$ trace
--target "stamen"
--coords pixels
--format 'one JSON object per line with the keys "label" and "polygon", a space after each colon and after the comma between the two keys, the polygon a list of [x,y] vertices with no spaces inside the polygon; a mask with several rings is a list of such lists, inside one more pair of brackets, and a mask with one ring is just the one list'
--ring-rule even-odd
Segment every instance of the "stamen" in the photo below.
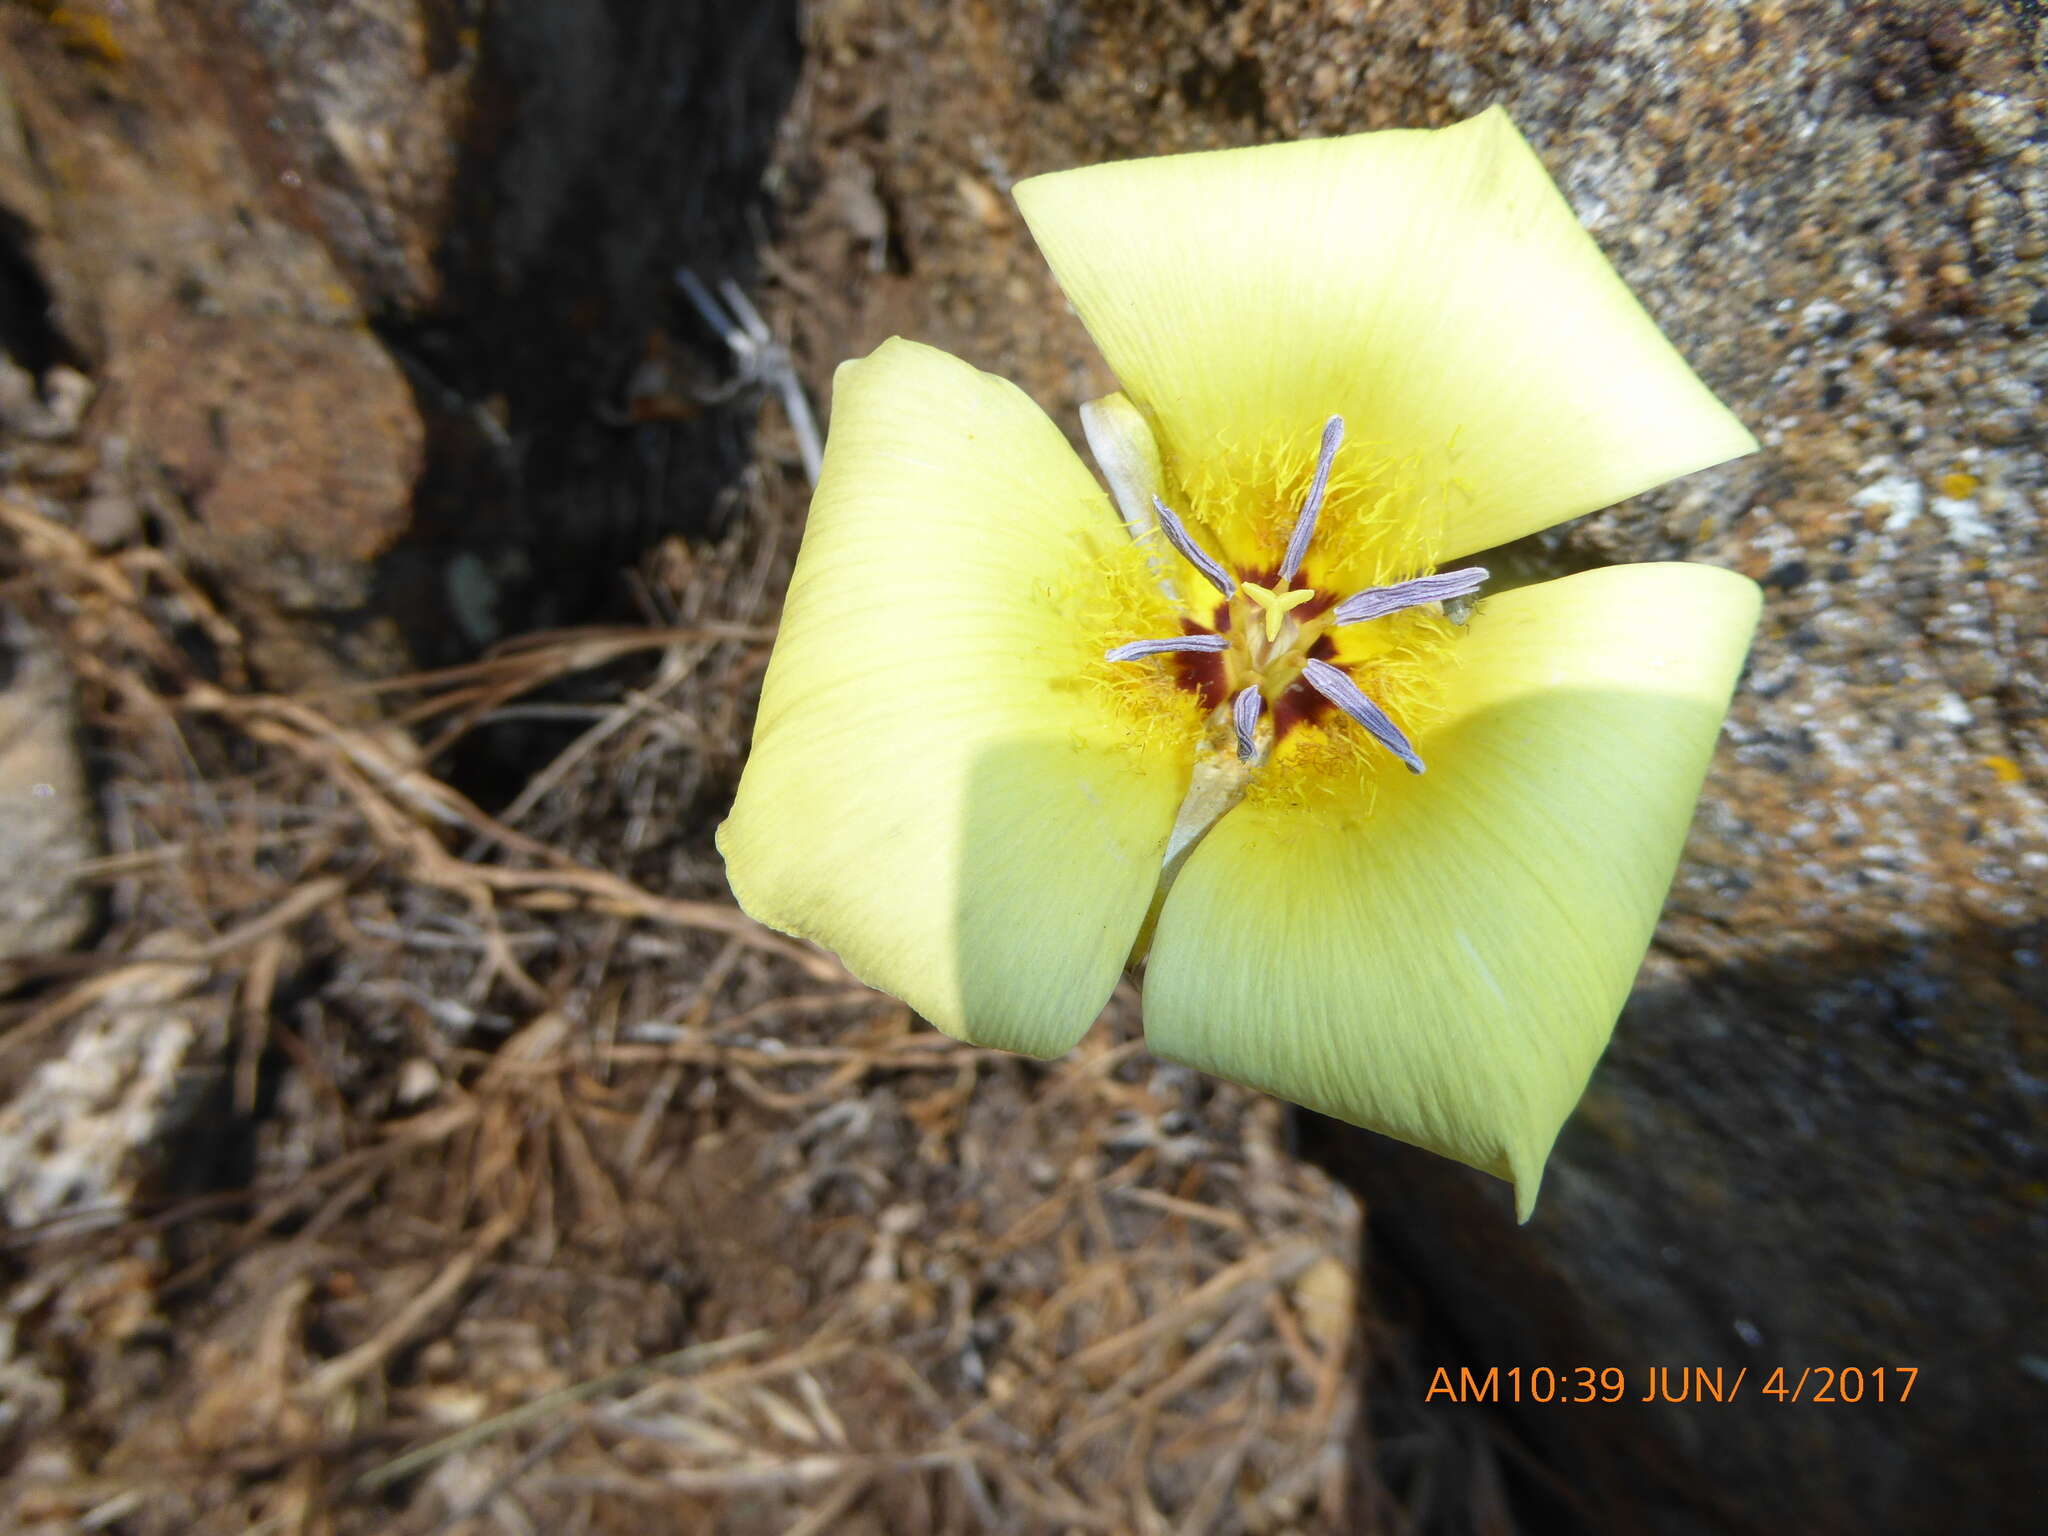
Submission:
{"label": "stamen", "polygon": [[1279,572],[1280,585],[1284,586],[1292,580],[1307,552],[1325,496],[1336,452],[1344,434],[1344,422],[1340,416],[1331,416],[1323,430],[1317,467],[1314,479],[1287,546]]}
{"label": "stamen", "polygon": [[1220,652],[1229,648],[1229,637],[1218,634],[1197,634],[1134,641],[1105,652],[1105,659],[1112,662],[1131,661],[1154,655],[1176,652]]}
{"label": "stamen", "polygon": [[1474,567],[1451,572],[1439,573],[1381,587],[1367,589],[1344,600],[1333,611],[1333,622],[1340,626],[1381,618],[1406,609],[1432,602],[1449,601],[1474,595],[1490,574],[1483,568]]}
{"label": "stamen", "polygon": [[1179,518],[1156,494],[1152,500],[1162,530],[1178,552],[1206,578],[1226,599],[1233,595],[1236,586],[1225,568],[1196,545]]}
{"label": "stamen", "polygon": [[1303,663],[1301,676],[1322,696],[1352,718],[1388,750],[1401,759],[1411,772],[1419,774],[1426,770],[1423,763],[1399,727],[1363,693],[1345,672],[1326,662],[1312,658]]}
{"label": "stamen", "polygon": [[1263,709],[1264,702],[1262,692],[1258,684],[1254,683],[1242,688],[1233,701],[1232,712],[1240,760],[1252,762],[1257,754],[1257,728]]}

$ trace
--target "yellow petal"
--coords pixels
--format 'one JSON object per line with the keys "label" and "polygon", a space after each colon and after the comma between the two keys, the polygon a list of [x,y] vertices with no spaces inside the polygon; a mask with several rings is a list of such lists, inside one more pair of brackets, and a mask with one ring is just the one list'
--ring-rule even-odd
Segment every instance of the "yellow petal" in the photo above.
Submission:
{"label": "yellow petal", "polygon": [[[836,950],[855,975],[902,998],[949,1034],[1042,1056],[1067,1050],[1102,1009],[1143,922],[1192,759],[1192,717],[1155,716],[1118,691],[1160,669],[1157,662],[1128,665],[1106,684],[1105,644],[1177,631],[1114,509],[1055,426],[1016,388],[931,348],[895,340],[837,372],[830,441],[763,692],[751,756],[718,842],[738,901],[757,920]],[[1144,611],[1115,618],[1117,592]]]}
{"label": "yellow petal", "polygon": [[1674,477],[1755,450],[1755,440],[1696,378],[1613,271],[1507,116],[1497,108],[1449,129],[1398,131],[1108,164],[1032,178],[1016,186],[1017,201],[1055,273],[1132,400],[1153,420],[1170,470],[1190,479],[1194,461],[1242,457],[1247,476],[1281,442],[1311,448],[1327,416],[1342,415],[1349,430],[1339,466],[1364,454],[1417,456],[1419,484],[1442,489],[1444,560],[1598,509]]}
{"label": "yellow petal", "polygon": [[1605,568],[1485,599],[1457,650],[1444,717],[1416,740],[1429,772],[1385,775],[1369,812],[1335,806],[1326,816],[1254,797],[1227,815],[1187,861],[1160,914],[1145,987],[1146,1035],[1153,1051],[1513,1179],[1526,1220],[1551,1145],[1602,1051],[1643,956],[1673,873],[1760,600],[1753,582],[1710,566],[1666,564]]}

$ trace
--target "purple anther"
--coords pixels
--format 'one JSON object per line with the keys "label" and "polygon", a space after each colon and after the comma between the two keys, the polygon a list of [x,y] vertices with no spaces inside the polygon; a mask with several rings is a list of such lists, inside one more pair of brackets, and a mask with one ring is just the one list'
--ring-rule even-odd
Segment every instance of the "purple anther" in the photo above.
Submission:
{"label": "purple anther", "polygon": [[1178,552],[1208,580],[1227,599],[1235,593],[1235,583],[1224,567],[1196,545],[1177,515],[1155,494],[1153,502],[1161,529]]}
{"label": "purple anther", "polygon": [[1279,573],[1279,579],[1282,586],[1292,581],[1306,555],[1324,500],[1336,453],[1344,434],[1344,422],[1340,416],[1332,416],[1323,429],[1316,472],[1286,549]]}
{"label": "purple anther", "polygon": [[1133,641],[1106,652],[1105,659],[1112,662],[1131,661],[1154,655],[1177,652],[1220,652],[1228,649],[1230,642],[1225,635],[1204,633]]}
{"label": "purple anther", "polygon": [[1377,705],[1367,698],[1348,675],[1337,667],[1321,660],[1309,659],[1303,665],[1301,676],[1322,696],[1357,722],[1384,747],[1402,760],[1411,772],[1419,774],[1425,771],[1424,765],[1403,732]]}
{"label": "purple anther", "polygon": [[1440,573],[1362,591],[1340,602],[1333,611],[1334,624],[1342,626],[1381,618],[1412,607],[1470,596],[1476,593],[1490,574],[1483,568],[1475,567]]}
{"label": "purple anther", "polygon": [[1257,729],[1264,703],[1260,687],[1256,683],[1248,685],[1239,691],[1231,704],[1239,758],[1250,763],[1257,755]]}

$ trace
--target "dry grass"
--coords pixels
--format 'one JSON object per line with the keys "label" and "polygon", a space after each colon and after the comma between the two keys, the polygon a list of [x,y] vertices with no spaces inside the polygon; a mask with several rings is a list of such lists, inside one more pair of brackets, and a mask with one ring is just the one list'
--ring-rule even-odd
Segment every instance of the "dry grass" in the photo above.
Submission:
{"label": "dry grass", "polygon": [[[0,1400],[10,1468],[0,1523],[18,1531],[207,1532],[1328,1532],[1407,1527],[1391,1504],[1360,1509],[1355,1206],[1285,1154],[1279,1107],[1152,1061],[1135,1041],[1130,997],[1070,1059],[1045,1067],[962,1049],[847,977],[830,958],[753,925],[726,898],[707,836],[743,751],[744,708],[791,552],[787,492],[756,482],[754,514],[718,549],[666,548],[641,571],[647,627],[528,637],[470,667],[316,697],[267,694],[251,679],[235,624],[173,555],[146,547],[99,551],[25,493],[0,498],[8,598],[59,640],[77,670],[98,759],[110,849],[88,869],[107,917],[92,953],[14,965],[0,980],[0,1081],[18,1091],[97,1019],[145,1006],[190,1028],[175,1127],[126,1170],[118,1198],[7,1235]],[[480,729],[569,722],[576,728],[503,810],[489,815],[439,777],[452,747]]]}

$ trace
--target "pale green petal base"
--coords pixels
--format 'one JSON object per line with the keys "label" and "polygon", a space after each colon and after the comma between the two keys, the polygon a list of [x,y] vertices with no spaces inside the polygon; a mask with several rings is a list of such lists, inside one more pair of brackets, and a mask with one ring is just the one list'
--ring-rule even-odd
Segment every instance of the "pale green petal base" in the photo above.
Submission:
{"label": "pale green petal base", "polygon": [[1100,639],[1076,613],[1102,560],[1134,558],[1118,514],[1054,425],[1015,387],[930,348],[897,340],[838,370],[829,446],[763,692],[752,751],[719,844],[737,900],[758,921],[833,949],[858,977],[903,999],[950,1035],[1045,1057],[1071,1048],[1106,1003],[1146,915],[1193,748],[1133,750],[1129,727],[1079,680],[1101,657]]}
{"label": "pale green petal base", "polygon": [[1690,370],[1609,265],[1505,113],[1497,108],[1445,130],[1403,130],[1100,165],[1024,180],[1014,194],[1060,282],[1129,396],[1155,425],[1169,470],[1289,443],[1311,445],[1330,414],[1344,416],[1353,450],[1415,456],[1417,485],[1444,487],[1442,560],[1486,548],[1613,503],[1672,478],[1755,450],[1755,440]]}
{"label": "pale green petal base", "polygon": [[1598,570],[1486,599],[1459,644],[1447,718],[1416,740],[1428,774],[1385,776],[1371,816],[1350,823],[1247,803],[1228,814],[1190,858],[1161,911],[1145,984],[1145,1031],[1154,1052],[1468,1163],[1514,1182],[1521,1219],[1529,1217],[1550,1147],[1602,1051],[1641,962],[1681,851],[1695,802],[1759,608],[1755,584],[1715,567],[1663,564]]}

